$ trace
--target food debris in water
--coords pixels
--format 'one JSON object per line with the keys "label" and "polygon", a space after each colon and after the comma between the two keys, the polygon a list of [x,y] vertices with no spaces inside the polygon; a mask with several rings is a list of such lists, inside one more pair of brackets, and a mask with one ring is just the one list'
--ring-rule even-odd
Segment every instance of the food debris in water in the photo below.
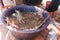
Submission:
{"label": "food debris in water", "polygon": [[7,25],[20,30],[28,30],[26,29],[30,30],[28,29],[33,30],[35,30],[35,28],[38,28],[38,25],[39,27],[43,25],[40,25],[42,23],[43,24],[45,22],[43,22],[45,18],[44,17],[40,17],[40,15],[36,15],[35,13],[35,16],[32,12],[31,14],[29,13],[25,14],[24,15],[23,13],[22,18],[21,20],[17,20],[20,18],[16,19],[18,18],[15,16],[9,17],[11,18],[7,17],[6,16]]}

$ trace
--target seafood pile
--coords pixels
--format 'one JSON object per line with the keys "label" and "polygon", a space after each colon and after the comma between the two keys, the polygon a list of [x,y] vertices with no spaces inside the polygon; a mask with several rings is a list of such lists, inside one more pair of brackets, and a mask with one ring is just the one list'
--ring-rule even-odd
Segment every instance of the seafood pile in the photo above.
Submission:
{"label": "seafood pile", "polygon": [[13,13],[11,17],[6,17],[6,19],[5,19],[8,26],[10,26],[14,28],[14,29],[23,30],[35,30],[41,27],[45,22],[46,21],[44,17],[40,15],[36,12],[35,13],[31,12],[26,12],[28,13],[22,12],[24,13],[18,12],[14,13]]}

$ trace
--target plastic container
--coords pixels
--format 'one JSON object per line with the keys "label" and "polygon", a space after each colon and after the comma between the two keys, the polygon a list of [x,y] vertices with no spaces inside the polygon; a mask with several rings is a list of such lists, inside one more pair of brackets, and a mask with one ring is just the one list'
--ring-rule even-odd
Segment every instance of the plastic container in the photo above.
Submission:
{"label": "plastic container", "polygon": [[16,12],[14,11],[15,9],[21,11],[22,10],[21,7],[25,7],[27,9],[23,11],[31,12],[35,12],[36,11],[34,7],[32,6],[19,6],[21,5],[14,7],[6,10],[4,11],[1,17],[1,20],[4,26],[5,27],[10,30],[11,34],[17,38],[24,39],[26,39],[31,38],[35,36],[41,31],[42,31],[49,25],[50,21],[50,16],[49,18],[48,14],[44,13],[45,12],[42,13],[45,18],[47,18],[46,22],[42,25],[42,27],[36,30],[27,30],[29,31],[23,30],[25,31],[19,30],[13,30],[13,28],[12,27],[8,27],[4,19],[5,19],[5,15],[6,16],[10,17],[12,13]]}

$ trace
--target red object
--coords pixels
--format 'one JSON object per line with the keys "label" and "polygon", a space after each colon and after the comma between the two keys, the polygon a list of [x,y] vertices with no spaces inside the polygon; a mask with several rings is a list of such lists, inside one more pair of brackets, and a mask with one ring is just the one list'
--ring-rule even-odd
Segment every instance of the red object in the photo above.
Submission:
{"label": "red object", "polygon": [[52,1],[47,1],[46,4],[46,9],[47,9],[51,2]]}
{"label": "red object", "polygon": [[3,7],[1,3],[0,4],[0,9],[1,11]]}

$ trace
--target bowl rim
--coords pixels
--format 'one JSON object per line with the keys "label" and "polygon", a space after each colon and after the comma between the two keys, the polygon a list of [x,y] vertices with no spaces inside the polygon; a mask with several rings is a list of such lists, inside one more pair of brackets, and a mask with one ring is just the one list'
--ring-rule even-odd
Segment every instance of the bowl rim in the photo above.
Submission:
{"label": "bowl rim", "polygon": [[[7,10],[3,11],[3,12],[1,16],[1,20],[3,24],[4,27],[12,31],[18,32],[23,33],[21,32],[27,33],[31,33],[38,32],[43,30],[47,27],[50,22],[49,16],[47,14],[47,20],[42,26],[42,27],[36,30],[27,30],[29,31],[23,30],[25,31],[17,30],[13,30],[13,28],[9,28],[5,22],[4,21],[4,17],[7,13],[7,11],[8,13],[10,12],[16,9],[14,9],[15,8],[17,7],[15,7],[12,9],[11,7],[10,10],[8,8]],[[9,10],[10,11],[9,12],[8,11]],[[4,16],[4,14],[5,14],[5,15]]]}

